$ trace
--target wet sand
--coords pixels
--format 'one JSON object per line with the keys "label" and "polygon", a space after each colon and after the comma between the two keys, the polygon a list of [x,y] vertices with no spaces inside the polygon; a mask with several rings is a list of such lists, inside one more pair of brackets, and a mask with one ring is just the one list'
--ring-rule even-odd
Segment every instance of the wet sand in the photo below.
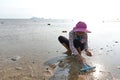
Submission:
{"label": "wet sand", "polygon": [[[82,51],[82,54],[88,64],[92,66],[96,66],[96,68],[94,72],[89,72],[84,74],[80,74],[79,71],[81,67],[81,66],[72,56],[68,56],[64,54],[63,54],[66,50],[58,41],[57,39],[59,35],[62,35],[68,37],[68,32],[73,28],[69,27],[65,27],[67,24],[65,26],[57,27],[61,24],[57,24],[47,25],[48,22],[38,25],[37,21],[36,23],[33,22],[30,27],[27,24],[25,28],[22,24],[21,27],[17,25],[12,25],[9,29],[9,27],[5,25],[5,23],[0,25],[1,30],[0,31],[1,35],[0,36],[0,80],[120,80],[120,66],[119,60],[120,53],[119,55],[120,39],[117,37],[120,33],[116,31],[115,33],[108,32],[104,33],[104,30],[102,33],[98,31],[102,28],[100,27],[96,29],[98,30],[91,29],[93,33],[89,34],[89,48],[93,55],[92,57],[87,57]],[[103,26],[108,25],[100,23],[103,24],[100,26]],[[111,33],[112,37],[111,39],[111,37],[109,33]],[[43,25],[47,24],[46,25],[46,26]],[[10,22],[9,25],[10,27]],[[42,25],[44,26],[39,26]],[[17,26],[19,27],[14,27]]]}

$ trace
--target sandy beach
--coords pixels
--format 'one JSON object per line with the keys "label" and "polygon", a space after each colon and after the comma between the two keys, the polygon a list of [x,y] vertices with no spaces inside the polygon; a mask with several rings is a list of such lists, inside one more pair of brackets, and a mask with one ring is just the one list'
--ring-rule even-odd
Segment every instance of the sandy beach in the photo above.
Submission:
{"label": "sandy beach", "polygon": [[88,22],[88,28],[93,32],[89,34],[89,48],[93,55],[92,57],[89,57],[85,55],[83,50],[82,54],[86,61],[90,66],[96,66],[96,67],[95,71],[83,74],[80,74],[79,71],[81,66],[80,65],[72,56],[67,56],[66,54],[62,54],[67,50],[58,42],[58,35],[62,35],[68,38],[69,31],[72,29],[76,22],[75,22],[71,20],[40,20],[36,21],[32,20],[20,20],[10,19],[4,20],[6,19],[1,19],[0,22],[0,80],[120,80],[120,53],[119,55],[120,49],[119,51],[120,45],[120,40],[119,36],[120,24],[119,22],[108,22],[96,21],[96,25],[92,22]]}

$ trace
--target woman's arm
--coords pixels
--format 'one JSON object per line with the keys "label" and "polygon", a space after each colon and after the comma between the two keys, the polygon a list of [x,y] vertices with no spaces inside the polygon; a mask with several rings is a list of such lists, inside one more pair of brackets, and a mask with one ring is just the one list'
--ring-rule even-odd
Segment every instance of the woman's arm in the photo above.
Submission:
{"label": "woman's arm", "polygon": [[79,54],[77,50],[76,49],[73,44],[74,37],[74,33],[75,32],[71,31],[69,33],[69,46],[73,55],[75,55]]}
{"label": "woman's arm", "polygon": [[85,51],[87,56],[92,56],[91,52],[88,50],[88,35],[86,33],[85,38],[85,47],[84,45]]}

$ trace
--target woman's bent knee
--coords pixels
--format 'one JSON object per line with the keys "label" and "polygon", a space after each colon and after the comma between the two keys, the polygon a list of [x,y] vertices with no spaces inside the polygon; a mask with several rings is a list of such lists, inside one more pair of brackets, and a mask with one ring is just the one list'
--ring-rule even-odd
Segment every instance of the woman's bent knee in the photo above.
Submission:
{"label": "woman's bent knee", "polygon": [[58,39],[60,42],[63,40],[63,36],[59,36]]}
{"label": "woman's bent knee", "polygon": [[59,42],[63,44],[64,43],[69,46],[69,41],[66,37],[62,36],[59,36],[58,38]]}

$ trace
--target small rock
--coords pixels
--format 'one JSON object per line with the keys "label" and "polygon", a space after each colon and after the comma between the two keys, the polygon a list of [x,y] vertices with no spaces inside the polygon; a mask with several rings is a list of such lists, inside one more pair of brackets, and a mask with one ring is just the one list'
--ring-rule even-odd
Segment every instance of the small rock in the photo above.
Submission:
{"label": "small rock", "polygon": [[103,48],[100,48],[100,50],[103,50]]}
{"label": "small rock", "polygon": [[51,25],[49,22],[47,25]]}
{"label": "small rock", "polygon": [[57,50],[56,52],[58,52]]}
{"label": "small rock", "polygon": [[15,67],[16,70],[22,70],[22,67]]}
{"label": "small rock", "polygon": [[118,41],[115,41],[115,43],[118,43]]}
{"label": "small rock", "polygon": [[36,62],[33,61],[32,63],[34,64]]}
{"label": "small rock", "polygon": [[15,58],[11,58],[12,61],[16,61],[16,59]]}
{"label": "small rock", "polygon": [[18,56],[16,56],[10,59],[13,61],[16,61],[20,59],[22,57]]}
{"label": "small rock", "polygon": [[67,33],[67,31],[62,31],[62,33]]}

